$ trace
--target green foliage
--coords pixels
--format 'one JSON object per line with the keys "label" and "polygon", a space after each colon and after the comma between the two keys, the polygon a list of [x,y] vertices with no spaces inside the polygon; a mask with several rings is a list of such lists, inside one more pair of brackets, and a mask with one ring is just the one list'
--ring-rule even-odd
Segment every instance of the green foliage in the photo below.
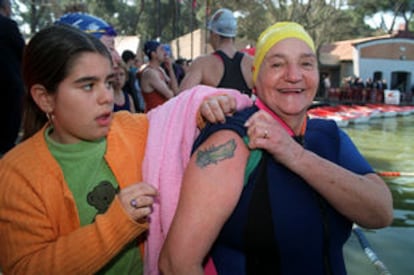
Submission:
{"label": "green foliage", "polygon": [[410,30],[410,26],[412,23],[413,14],[414,10],[414,0],[398,0],[394,1],[384,0],[348,0],[349,4],[354,10],[358,14],[367,16],[371,16],[377,13],[383,13],[387,12],[393,15],[393,19],[391,24],[387,26],[383,21],[381,27],[384,32],[392,33],[395,23],[397,17],[403,18],[405,23],[405,29],[406,31]]}
{"label": "green foliage", "polygon": [[381,11],[392,11],[399,16],[405,15],[407,22],[411,22],[411,15],[414,8],[414,0],[400,0],[396,1],[380,0],[316,0],[310,1],[298,0],[201,0],[63,0],[20,0],[19,2],[26,6],[27,12],[19,9],[15,11],[17,18],[30,25],[31,34],[50,24],[64,13],[70,7],[81,8],[85,11],[102,18],[114,26],[118,33],[124,35],[139,35],[143,40],[159,38],[162,42],[166,42],[199,28],[204,28],[208,19],[215,10],[222,7],[226,7],[237,12],[239,28],[238,38],[253,44],[257,37],[266,27],[278,21],[288,20],[295,21],[304,25],[314,38],[317,46],[327,42],[372,35],[376,32],[364,23],[365,17]]}

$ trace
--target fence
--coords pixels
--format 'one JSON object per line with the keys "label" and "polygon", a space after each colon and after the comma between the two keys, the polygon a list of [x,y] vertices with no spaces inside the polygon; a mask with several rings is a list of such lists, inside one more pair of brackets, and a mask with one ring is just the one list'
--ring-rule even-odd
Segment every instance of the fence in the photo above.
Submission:
{"label": "fence", "polygon": [[[328,94],[328,98],[329,102],[357,104],[372,103],[385,103],[386,101],[384,97],[384,89],[368,88],[364,88],[356,87],[354,88],[348,87],[346,88],[330,88]],[[402,104],[413,104],[413,97],[411,92],[409,93],[400,93],[400,98],[399,102]]]}

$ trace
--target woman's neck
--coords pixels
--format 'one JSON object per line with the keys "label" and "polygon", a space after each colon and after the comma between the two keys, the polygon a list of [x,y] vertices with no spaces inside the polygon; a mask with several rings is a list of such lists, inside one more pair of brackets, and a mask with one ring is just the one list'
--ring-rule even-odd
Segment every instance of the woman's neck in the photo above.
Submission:
{"label": "woman's neck", "polygon": [[262,101],[258,98],[257,98],[255,102],[255,105],[260,109],[265,111],[271,115],[291,136],[300,136],[304,135],[306,128],[306,116],[304,116],[300,119],[298,119],[298,116],[283,116],[283,117],[277,114],[272,110]]}

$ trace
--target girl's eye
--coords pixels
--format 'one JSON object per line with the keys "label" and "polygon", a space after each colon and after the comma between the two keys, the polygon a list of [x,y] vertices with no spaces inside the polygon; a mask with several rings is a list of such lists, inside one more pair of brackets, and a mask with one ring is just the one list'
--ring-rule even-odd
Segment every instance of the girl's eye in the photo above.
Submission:
{"label": "girl's eye", "polygon": [[90,83],[83,86],[84,91],[85,90],[90,91],[93,89],[93,83]]}
{"label": "girl's eye", "polygon": [[107,81],[106,84],[106,88],[112,90],[114,85],[114,81],[112,79],[111,81]]}

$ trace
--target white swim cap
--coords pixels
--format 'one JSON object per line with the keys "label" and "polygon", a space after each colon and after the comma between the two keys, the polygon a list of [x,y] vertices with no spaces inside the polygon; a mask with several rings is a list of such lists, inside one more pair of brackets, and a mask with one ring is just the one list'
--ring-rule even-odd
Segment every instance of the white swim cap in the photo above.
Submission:
{"label": "white swim cap", "polygon": [[233,14],[231,10],[223,8],[221,8],[215,12],[208,23],[207,29],[211,31],[225,37],[235,37],[237,33],[237,21]]}

